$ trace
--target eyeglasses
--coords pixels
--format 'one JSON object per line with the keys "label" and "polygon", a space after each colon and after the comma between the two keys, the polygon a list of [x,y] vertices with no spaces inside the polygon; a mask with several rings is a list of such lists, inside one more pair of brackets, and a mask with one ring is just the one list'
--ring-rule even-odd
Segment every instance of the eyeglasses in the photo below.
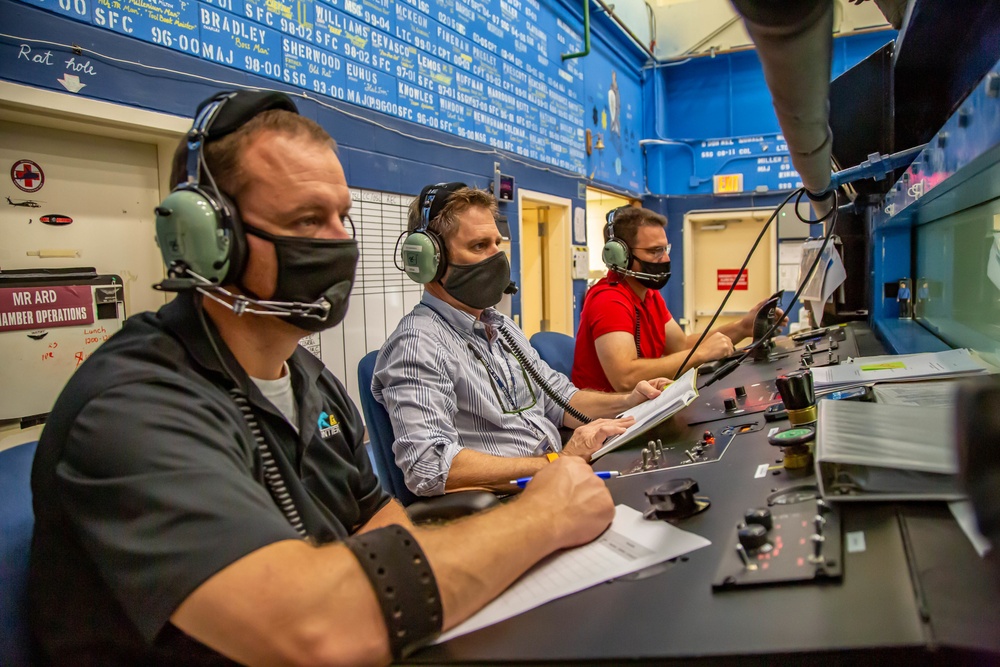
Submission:
{"label": "eyeglasses", "polygon": [[659,260],[665,256],[669,256],[671,249],[671,244],[666,244],[668,245],[643,248],[636,248],[633,250],[640,250],[652,256],[654,259]]}
{"label": "eyeglasses", "polygon": [[[516,415],[531,409],[537,402],[537,397],[526,371],[515,358],[515,363],[520,369],[527,392],[519,390],[516,381],[511,388],[501,379],[485,358],[480,355],[475,356],[484,367],[490,380],[491,387],[503,414]],[[505,354],[505,359],[511,378],[515,376],[509,359]],[[522,399],[526,402],[530,400],[529,404],[519,408]],[[501,396],[501,389],[507,400],[505,402]]]}

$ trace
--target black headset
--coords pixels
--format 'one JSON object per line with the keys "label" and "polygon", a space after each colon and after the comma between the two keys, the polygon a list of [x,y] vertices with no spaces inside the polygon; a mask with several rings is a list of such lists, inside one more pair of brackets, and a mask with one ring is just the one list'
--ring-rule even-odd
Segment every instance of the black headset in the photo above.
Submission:
{"label": "black headset", "polygon": [[615,236],[614,229],[615,219],[620,212],[631,207],[627,205],[610,210],[606,218],[607,222],[608,238],[602,250],[602,260],[607,267],[620,273],[625,273],[631,269],[633,257],[631,250],[625,241]]}
{"label": "black headset", "polygon": [[412,232],[401,235],[399,256],[402,263],[401,269],[413,281],[420,284],[426,284],[440,279],[445,273],[448,263],[446,245],[440,235],[430,229],[431,222],[435,220],[456,191],[467,187],[466,183],[456,182],[432,184],[424,187],[419,197],[418,208],[421,217],[419,227]]}
{"label": "black headset", "polygon": [[207,142],[216,140],[236,130],[258,114],[271,109],[280,109],[299,113],[294,103],[286,94],[270,91],[225,91],[217,94],[199,104],[191,130],[187,133],[186,158],[186,181],[178,184],[156,209],[156,237],[169,277],[154,287],[166,291],[180,291],[210,284],[221,285],[238,281],[246,264],[247,248],[245,235],[236,204],[218,188],[205,162],[204,147]]}

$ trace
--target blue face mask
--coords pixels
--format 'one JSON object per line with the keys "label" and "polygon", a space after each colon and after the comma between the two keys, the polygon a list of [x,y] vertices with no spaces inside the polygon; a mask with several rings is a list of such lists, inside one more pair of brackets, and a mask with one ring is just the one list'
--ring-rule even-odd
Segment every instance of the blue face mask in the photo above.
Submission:
{"label": "blue face mask", "polygon": [[483,309],[494,306],[500,302],[504,292],[510,284],[510,266],[505,252],[501,251],[478,263],[466,265],[450,264],[448,271],[442,284],[447,293],[460,302],[476,309]]}

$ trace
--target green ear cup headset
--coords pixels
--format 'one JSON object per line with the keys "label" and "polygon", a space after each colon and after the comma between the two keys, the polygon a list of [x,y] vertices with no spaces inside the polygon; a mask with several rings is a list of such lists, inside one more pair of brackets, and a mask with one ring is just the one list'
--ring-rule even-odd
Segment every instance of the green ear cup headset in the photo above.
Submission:
{"label": "green ear cup headset", "polygon": [[258,91],[230,91],[220,93],[202,103],[198,108],[192,127],[187,136],[186,181],[179,184],[156,208],[156,237],[169,277],[154,287],[166,291],[180,291],[210,284],[219,285],[236,282],[242,273],[247,253],[245,236],[236,206],[217,186],[205,162],[204,149],[206,142],[217,139],[236,130],[256,115],[270,109],[283,109],[297,113],[297,108],[290,98],[282,93]]}
{"label": "green ear cup headset", "polygon": [[607,267],[619,273],[626,274],[630,273],[633,258],[631,250],[627,244],[621,239],[616,237],[614,231],[614,222],[618,213],[630,206],[623,206],[611,210],[607,215],[607,228],[609,237],[602,249],[602,260]]}
{"label": "green ear cup headset", "polygon": [[428,227],[436,219],[455,191],[467,187],[465,183],[452,182],[427,185],[421,192],[418,205],[421,215],[420,226],[412,232],[401,235],[399,245],[399,257],[402,265],[397,267],[416,283],[425,284],[441,279],[448,266],[446,247],[443,239]]}
{"label": "green ear cup headset", "polygon": [[631,250],[624,240],[615,236],[614,229],[615,219],[623,211],[633,207],[627,205],[614,209],[607,214],[607,226],[609,238],[602,250],[602,260],[608,268],[623,276],[628,276],[640,279],[646,279],[657,280],[660,276],[653,274],[632,270],[631,266],[634,258]]}

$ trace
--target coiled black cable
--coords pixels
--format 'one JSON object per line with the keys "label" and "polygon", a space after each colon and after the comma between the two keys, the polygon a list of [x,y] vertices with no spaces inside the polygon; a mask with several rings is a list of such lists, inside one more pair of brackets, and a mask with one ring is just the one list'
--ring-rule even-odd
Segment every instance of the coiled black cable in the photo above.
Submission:
{"label": "coiled black cable", "polygon": [[263,476],[270,494],[289,522],[302,538],[306,538],[307,534],[300,515],[288,490],[268,444],[261,431],[250,406],[247,396],[237,388],[233,387],[229,391],[230,395],[240,410],[257,444],[260,453]]}
{"label": "coiled black cable", "polygon": [[225,359],[206,320],[202,303],[202,296],[198,294],[196,307],[201,325],[217,359],[234,386],[228,390],[231,397],[239,409],[256,442],[261,458],[262,474],[269,492],[275,502],[293,528],[304,538],[308,536],[300,515],[289,492],[269,446],[266,441],[249,404],[247,396],[238,388],[239,384],[234,374]]}
{"label": "coiled black cable", "polygon": [[551,398],[570,415],[582,423],[589,423],[594,420],[587,416],[569,404],[569,402],[552,389],[533,365],[528,361],[527,356],[518,345],[512,335],[506,329],[502,323],[498,328],[501,336],[506,344],[508,350],[522,366],[532,380]]}

